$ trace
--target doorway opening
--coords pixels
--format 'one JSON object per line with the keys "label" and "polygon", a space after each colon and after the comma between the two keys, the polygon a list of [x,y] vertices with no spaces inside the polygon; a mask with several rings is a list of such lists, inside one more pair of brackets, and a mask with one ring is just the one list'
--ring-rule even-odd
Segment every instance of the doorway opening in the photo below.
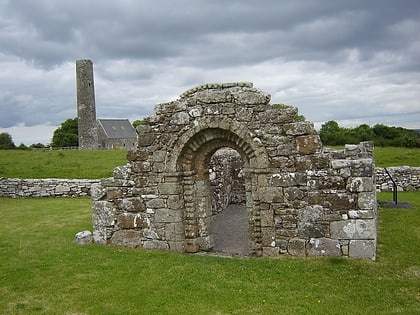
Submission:
{"label": "doorway opening", "polygon": [[249,253],[249,233],[248,216],[246,204],[244,162],[241,156],[236,150],[228,148],[221,148],[214,153],[211,158],[209,164],[209,176],[211,199],[211,208],[212,212],[210,232],[213,237],[214,245],[212,251],[233,256],[247,256]]}

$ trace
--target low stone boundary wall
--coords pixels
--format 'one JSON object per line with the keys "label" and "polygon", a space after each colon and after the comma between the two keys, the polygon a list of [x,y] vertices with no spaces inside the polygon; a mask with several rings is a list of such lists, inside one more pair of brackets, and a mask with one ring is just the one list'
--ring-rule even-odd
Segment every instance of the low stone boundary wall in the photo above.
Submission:
{"label": "low stone boundary wall", "polygon": [[[244,181],[241,175],[242,165],[242,160],[239,154],[233,150],[221,150],[215,154],[210,163],[210,177],[213,195],[213,200],[212,209],[214,214],[221,211],[231,203],[244,203],[245,191],[243,185]],[[7,178],[0,178],[0,197],[22,198],[43,197],[81,197],[90,196],[91,186],[94,183],[100,183],[100,179],[29,179]],[[420,167],[413,167],[403,166],[386,168],[395,181],[399,191],[420,191]],[[377,191],[392,191],[393,188],[391,180],[383,168],[376,168],[376,185]]]}
{"label": "low stone boundary wall", "polygon": [[54,197],[81,197],[90,196],[91,190],[91,185],[94,183],[99,183],[100,179],[29,179],[7,178],[0,178],[0,197],[23,198]]}
{"label": "low stone boundary wall", "polygon": [[[398,191],[420,191],[420,167],[400,166],[402,167],[391,167],[387,168],[388,172],[389,172],[396,183]],[[384,168],[376,168],[376,185],[377,191],[392,191],[393,189],[392,181],[386,173]]]}

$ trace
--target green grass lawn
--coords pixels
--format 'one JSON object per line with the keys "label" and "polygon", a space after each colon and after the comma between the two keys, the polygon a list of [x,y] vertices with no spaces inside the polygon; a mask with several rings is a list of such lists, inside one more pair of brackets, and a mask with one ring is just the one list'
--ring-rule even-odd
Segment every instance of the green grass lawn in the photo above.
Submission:
{"label": "green grass lawn", "polygon": [[401,166],[405,166],[420,167],[420,148],[408,148],[386,147],[375,147],[375,158],[376,166],[380,167]]}
{"label": "green grass lawn", "polygon": [[[410,210],[394,209],[380,209],[378,235],[379,242],[376,262],[338,258],[289,258],[235,259],[94,245],[80,246],[74,243],[73,238],[76,232],[91,228],[90,200],[65,198],[47,199],[0,199],[0,314],[420,314],[420,193],[399,193],[400,200],[409,202],[412,206]],[[392,200],[392,193],[379,193],[379,200]]]}
{"label": "green grass lawn", "polygon": [[114,168],[127,163],[125,150],[102,150],[98,151],[90,150],[69,150],[65,151],[41,150],[0,150],[0,177],[19,178],[73,178],[92,179],[110,177]]}

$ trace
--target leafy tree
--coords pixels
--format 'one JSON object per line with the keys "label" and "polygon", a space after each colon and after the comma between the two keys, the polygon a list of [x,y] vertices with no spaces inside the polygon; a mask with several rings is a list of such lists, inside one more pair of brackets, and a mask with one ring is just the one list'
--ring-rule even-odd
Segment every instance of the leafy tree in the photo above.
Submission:
{"label": "leafy tree", "polygon": [[15,149],[16,147],[14,143],[10,134],[6,133],[0,133],[0,149]]}
{"label": "leafy tree", "polygon": [[365,124],[363,124],[353,129],[353,131],[358,140],[358,142],[365,141],[373,141],[374,139],[374,133],[372,129],[369,125]]}
{"label": "leafy tree", "polygon": [[341,145],[353,143],[358,143],[362,141],[374,141],[375,146],[420,147],[420,134],[414,130],[411,130],[399,127],[389,127],[384,125],[378,124],[372,128],[366,124],[362,124],[355,128],[343,128],[339,127],[338,123],[334,121],[329,121],[322,125],[320,132],[320,136],[323,143],[327,145]]}
{"label": "leafy tree", "polygon": [[54,147],[63,147],[78,146],[78,118],[68,119],[62,123],[60,127],[55,130],[53,136],[51,146]]}
{"label": "leafy tree", "polygon": [[45,148],[49,147],[41,143],[35,143],[33,145],[32,143],[29,147],[31,150],[32,148],[39,149]]}
{"label": "leafy tree", "polygon": [[332,120],[330,120],[322,125],[320,131],[320,136],[323,143],[329,145],[338,145],[342,144],[343,132],[342,128],[340,128],[337,122]]}
{"label": "leafy tree", "polygon": [[147,122],[144,120],[134,120],[132,124],[134,128],[135,128],[140,125],[147,125]]}
{"label": "leafy tree", "polygon": [[395,128],[391,127],[381,124],[376,124],[372,129],[376,137],[382,138],[385,139],[393,139],[397,138],[399,134],[398,132]]}
{"label": "leafy tree", "polygon": [[23,143],[21,143],[17,148],[17,149],[22,150],[26,150],[29,148]]}

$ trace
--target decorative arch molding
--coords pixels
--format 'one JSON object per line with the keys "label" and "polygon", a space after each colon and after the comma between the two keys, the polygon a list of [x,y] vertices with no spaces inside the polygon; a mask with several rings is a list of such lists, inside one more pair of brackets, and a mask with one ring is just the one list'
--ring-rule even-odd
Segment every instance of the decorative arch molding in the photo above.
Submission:
{"label": "decorative arch molding", "polygon": [[201,148],[202,145],[209,141],[218,139],[226,144],[219,147],[227,146],[237,150],[249,163],[249,167],[256,168],[263,168],[265,169],[269,167],[268,156],[258,137],[253,134],[244,124],[232,119],[221,119],[217,117],[204,117],[195,121],[195,126],[185,131],[177,140],[172,147],[174,147],[167,165],[167,172],[179,171],[187,166],[180,165],[183,163],[188,163],[188,157],[194,152]]}
{"label": "decorative arch molding", "polygon": [[126,166],[115,168],[113,177],[92,186],[93,210],[93,238],[96,243],[184,252],[211,251],[213,246],[208,170],[209,159],[219,149],[225,147],[234,148],[244,159],[246,205],[248,220],[249,256],[341,256],[376,259],[376,225],[377,215],[374,173],[373,145],[368,142],[348,146],[343,150],[336,151],[323,148],[318,134],[310,122],[296,122],[297,109],[285,106],[273,107],[270,103],[270,95],[253,87],[252,83],[224,83],[202,85],[183,93],[178,100],[156,105],[155,114],[146,119],[147,125],[138,127],[137,149],[128,151]]}

